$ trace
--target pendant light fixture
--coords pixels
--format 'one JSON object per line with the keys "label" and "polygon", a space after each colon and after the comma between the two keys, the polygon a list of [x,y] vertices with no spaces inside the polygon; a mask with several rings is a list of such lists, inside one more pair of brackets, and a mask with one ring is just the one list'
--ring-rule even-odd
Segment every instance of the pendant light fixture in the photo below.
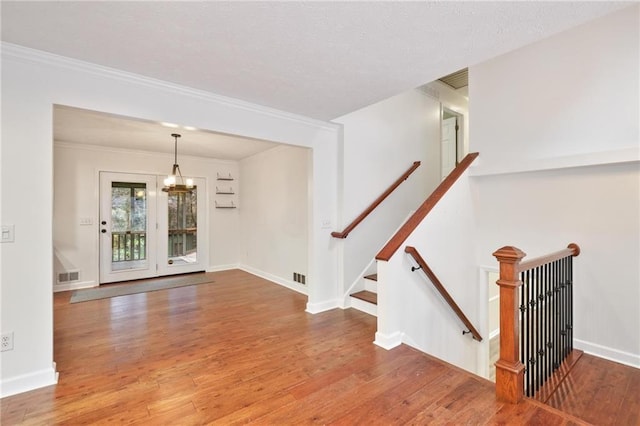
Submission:
{"label": "pendant light fixture", "polygon": [[[168,177],[164,179],[164,186],[162,189],[163,192],[174,193],[188,193],[192,192],[194,186],[193,179],[184,179],[181,173],[177,160],[177,142],[181,135],[176,133],[170,135],[175,138],[174,158],[174,162],[171,173]],[[179,176],[180,183],[177,182]]]}

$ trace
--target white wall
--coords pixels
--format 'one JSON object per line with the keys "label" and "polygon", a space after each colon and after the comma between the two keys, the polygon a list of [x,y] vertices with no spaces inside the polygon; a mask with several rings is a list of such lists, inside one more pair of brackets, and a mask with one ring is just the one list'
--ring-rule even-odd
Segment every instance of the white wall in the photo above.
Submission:
{"label": "white wall", "polygon": [[[411,211],[416,209],[440,182],[440,97],[446,97],[448,89],[443,86],[437,86],[437,91],[430,90],[431,96],[418,89],[411,90],[341,117],[335,121],[343,124],[342,200],[341,221],[333,230],[340,232],[416,161],[421,161],[421,166],[388,198],[344,240],[335,240],[335,245],[341,245],[343,264],[343,291],[347,291],[392,234]],[[466,105],[461,104],[459,109],[466,115]],[[449,106],[453,106],[448,98],[442,102]]]}
{"label": "white wall", "polygon": [[[97,190],[99,183],[99,171],[125,172],[164,175],[169,171],[174,158],[170,155],[73,144],[55,143],[54,148],[54,209],[53,213],[54,279],[61,270],[80,269],[80,280],[76,287],[88,287],[98,285],[99,195]],[[237,178],[239,169],[237,162],[185,156],[180,155],[181,168],[192,177],[206,178],[207,192],[206,198],[200,201],[209,205],[209,215],[200,223],[208,225],[208,260],[203,264],[206,269],[213,270],[238,265],[238,214],[236,210],[228,211],[213,208],[215,197],[216,173],[226,174],[230,173]],[[80,218],[92,218],[93,225],[80,225]],[[68,285],[59,286],[54,283],[54,288],[69,289]]]}
{"label": "white wall", "polygon": [[490,253],[505,245],[515,245],[532,257],[563,248],[570,242],[578,243],[583,251],[576,260],[575,315],[575,345],[593,353],[640,367],[640,280],[638,266],[639,250],[640,146],[640,6],[635,5],[609,16],[471,68],[470,77],[471,150],[480,152],[480,166],[474,170],[478,229],[478,264],[496,264]]}
{"label": "white wall", "polygon": [[471,150],[481,152],[478,173],[495,173],[634,160],[640,159],[639,148],[640,135],[639,70],[640,56],[639,37],[640,6],[635,5],[606,17],[470,68],[470,112],[473,118],[471,122]]}
{"label": "white wall", "polygon": [[[444,196],[395,253],[388,262],[378,261],[378,331],[376,335],[376,343],[383,347],[392,347],[402,342],[479,375],[486,367],[478,360],[485,359],[488,348],[488,323],[484,319],[488,297],[486,288],[481,288],[478,282],[478,270],[476,262],[476,220],[474,216],[472,191],[467,171]],[[474,341],[470,334],[462,335],[466,328],[421,270],[411,272],[411,266],[418,266],[411,256],[404,252],[404,246],[414,246],[483,338],[484,342]]]}
{"label": "white wall", "polygon": [[309,199],[308,188],[308,181],[311,152],[307,149],[285,145],[281,145],[240,161],[240,172],[243,185],[240,194],[240,248],[239,259],[243,268],[306,294],[306,286],[293,281],[293,272],[308,275],[308,265],[307,228]]}
{"label": "white wall", "polygon": [[[53,166],[52,116],[54,103],[150,120],[181,123],[199,128],[305,147],[313,148],[312,185],[310,190],[313,202],[309,216],[308,311],[315,312],[337,306],[338,297],[336,252],[330,246],[330,237],[320,226],[325,221],[337,221],[337,167],[339,130],[337,125],[312,120],[187,88],[3,43],[2,48],[2,145],[1,172],[2,224],[15,224],[15,243],[1,244],[1,320],[2,332],[14,331],[15,350],[1,353],[2,370],[0,374],[2,396],[55,383],[56,375],[53,360],[53,312],[52,308],[53,268]],[[16,186],[14,176],[20,176],[21,184]]]}

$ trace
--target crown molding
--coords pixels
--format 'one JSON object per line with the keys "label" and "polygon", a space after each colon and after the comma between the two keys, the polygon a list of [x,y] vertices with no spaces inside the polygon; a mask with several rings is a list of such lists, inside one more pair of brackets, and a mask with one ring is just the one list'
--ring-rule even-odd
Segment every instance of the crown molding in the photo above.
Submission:
{"label": "crown molding", "polygon": [[2,56],[28,62],[64,68],[76,71],[93,74],[102,77],[148,87],[223,105],[280,119],[288,120],[319,129],[337,132],[339,126],[336,124],[252,103],[173,83],[121,70],[79,60],[6,42],[2,42],[0,46]]}

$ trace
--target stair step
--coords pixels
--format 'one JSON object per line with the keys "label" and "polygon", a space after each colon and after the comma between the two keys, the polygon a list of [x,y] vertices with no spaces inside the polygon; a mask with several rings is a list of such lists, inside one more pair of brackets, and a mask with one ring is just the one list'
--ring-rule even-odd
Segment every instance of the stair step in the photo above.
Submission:
{"label": "stair step", "polygon": [[369,291],[364,290],[350,295],[353,297],[373,304],[377,305],[377,294]]}
{"label": "stair step", "polygon": [[372,280],[373,281],[377,281],[377,273],[376,273],[369,275],[363,277],[366,279]]}

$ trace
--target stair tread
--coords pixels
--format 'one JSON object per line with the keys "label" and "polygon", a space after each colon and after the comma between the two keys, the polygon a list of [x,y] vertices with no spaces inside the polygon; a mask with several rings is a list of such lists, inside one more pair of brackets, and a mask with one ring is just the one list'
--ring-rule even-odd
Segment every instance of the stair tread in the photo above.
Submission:
{"label": "stair tread", "polygon": [[360,291],[351,295],[351,297],[354,297],[361,300],[377,305],[377,295],[376,293],[365,290],[364,291]]}
{"label": "stair tread", "polygon": [[375,273],[370,275],[364,276],[365,279],[374,280],[372,281],[377,281],[377,273]]}

